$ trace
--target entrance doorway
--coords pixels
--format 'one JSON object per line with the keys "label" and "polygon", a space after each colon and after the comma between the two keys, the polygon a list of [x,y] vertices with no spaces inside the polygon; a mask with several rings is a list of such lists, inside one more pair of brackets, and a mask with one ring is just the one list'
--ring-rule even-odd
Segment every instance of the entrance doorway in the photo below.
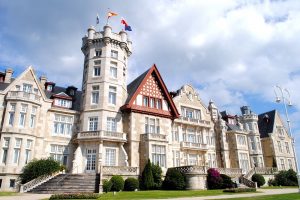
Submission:
{"label": "entrance doorway", "polygon": [[96,167],[96,151],[97,153],[96,149],[87,149],[86,152],[87,159],[86,168],[86,172],[89,173],[95,173]]}

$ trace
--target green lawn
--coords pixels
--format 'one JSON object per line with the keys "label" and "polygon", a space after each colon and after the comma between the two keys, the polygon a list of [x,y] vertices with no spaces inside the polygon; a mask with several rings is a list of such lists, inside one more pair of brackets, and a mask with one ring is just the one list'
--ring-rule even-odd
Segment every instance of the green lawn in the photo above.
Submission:
{"label": "green lawn", "polygon": [[237,198],[223,199],[224,200],[300,200],[300,194],[298,193],[293,193],[291,194],[287,194],[271,195],[260,196],[252,197]]}
{"label": "green lawn", "polygon": [[18,194],[15,192],[0,192],[0,196],[13,196]]}
{"label": "green lawn", "polygon": [[117,192],[115,196],[114,196],[112,192],[102,194],[100,198],[101,199],[118,199],[122,200],[141,199],[163,199],[181,197],[191,197],[210,196],[226,194],[221,190],[199,190],[195,191],[191,190],[179,191],[168,191],[158,190],[156,191],[146,191],[128,192],[122,191],[124,192]]}

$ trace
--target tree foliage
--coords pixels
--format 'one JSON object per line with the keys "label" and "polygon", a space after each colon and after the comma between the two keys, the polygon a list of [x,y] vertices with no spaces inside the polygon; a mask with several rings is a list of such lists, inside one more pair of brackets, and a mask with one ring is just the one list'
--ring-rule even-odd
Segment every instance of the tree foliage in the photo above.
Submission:
{"label": "tree foliage", "polygon": [[184,190],[186,187],[186,179],[185,175],[181,173],[181,172],[174,168],[169,168],[166,174],[166,176],[163,182],[163,189],[168,190]]}

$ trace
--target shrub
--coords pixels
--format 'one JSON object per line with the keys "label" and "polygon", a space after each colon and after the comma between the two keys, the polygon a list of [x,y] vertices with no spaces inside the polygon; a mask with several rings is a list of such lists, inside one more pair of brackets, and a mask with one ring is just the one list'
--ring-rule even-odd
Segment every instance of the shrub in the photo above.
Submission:
{"label": "shrub", "polygon": [[207,185],[208,189],[221,189],[222,187],[222,179],[219,172],[215,169],[212,168],[208,169],[207,174],[208,172],[207,179]]}
{"label": "shrub", "polygon": [[268,182],[268,186],[277,186],[278,185],[276,181],[274,180],[276,179],[269,179]]}
{"label": "shrub", "polygon": [[257,182],[257,186],[260,187],[264,185],[265,184],[265,180],[263,176],[259,174],[254,174],[251,179],[253,180],[251,181]]}
{"label": "shrub", "polygon": [[153,180],[154,182],[153,189],[160,189],[162,185],[162,171],[161,167],[157,164],[152,164],[151,168],[152,170]]}
{"label": "shrub", "polygon": [[133,178],[127,178],[125,181],[124,190],[127,191],[134,191],[135,189],[139,189],[139,181],[137,179]]}
{"label": "shrub", "polygon": [[256,189],[254,188],[234,188],[232,189],[227,189],[223,190],[223,192],[236,193],[251,192],[256,192]]}
{"label": "shrub", "polygon": [[100,197],[100,195],[96,193],[78,193],[76,194],[55,194],[50,197],[49,200],[64,199],[96,199]]}
{"label": "shrub", "polygon": [[166,176],[163,182],[163,189],[168,190],[182,190],[186,188],[186,177],[181,172],[174,168],[171,168],[167,170]]}
{"label": "shrub", "polygon": [[222,184],[221,188],[223,189],[230,188],[235,188],[235,183],[230,179],[232,178],[224,174],[221,174],[220,176],[222,179]]}
{"label": "shrub", "polygon": [[112,183],[112,182],[108,180],[104,180],[103,183],[103,191],[107,193],[107,192],[111,191]]}
{"label": "shrub", "polygon": [[22,172],[19,177],[21,181],[22,185],[23,184],[32,180],[40,176],[45,175],[49,175],[55,172],[61,171],[60,170],[60,163],[56,161],[51,158],[46,158],[48,159],[43,159],[37,160],[35,159],[30,162],[24,167]]}
{"label": "shrub", "polygon": [[111,191],[120,191],[124,189],[124,181],[122,177],[117,175],[113,176],[110,180],[110,181],[112,185],[111,187]]}
{"label": "shrub", "polygon": [[276,173],[275,178],[273,182],[273,185],[290,186],[297,186],[298,184],[297,180],[297,176],[296,172],[291,169],[287,170],[289,171],[280,171],[277,175]]}
{"label": "shrub", "polygon": [[141,180],[141,188],[145,190],[148,190],[153,189],[154,185],[154,181],[153,177],[152,170],[150,159],[148,159],[148,161],[142,173]]}

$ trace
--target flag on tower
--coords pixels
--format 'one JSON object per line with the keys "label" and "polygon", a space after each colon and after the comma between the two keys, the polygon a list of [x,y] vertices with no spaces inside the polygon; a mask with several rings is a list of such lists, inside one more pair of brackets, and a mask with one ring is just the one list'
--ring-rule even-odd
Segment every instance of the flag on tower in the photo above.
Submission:
{"label": "flag on tower", "polygon": [[107,15],[107,18],[109,18],[113,16],[117,16],[119,14],[109,11]]}
{"label": "flag on tower", "polygon": [[97,24],[99,24],[99,16],[97,12],[96,23]]}
{"label": "flag on tower", "polygon": [[132,31],[131,26],[129,26],[127,22],[126,22],[124,18],[121,19],[121,24],[124,24],[125,26],[125,31]]}

